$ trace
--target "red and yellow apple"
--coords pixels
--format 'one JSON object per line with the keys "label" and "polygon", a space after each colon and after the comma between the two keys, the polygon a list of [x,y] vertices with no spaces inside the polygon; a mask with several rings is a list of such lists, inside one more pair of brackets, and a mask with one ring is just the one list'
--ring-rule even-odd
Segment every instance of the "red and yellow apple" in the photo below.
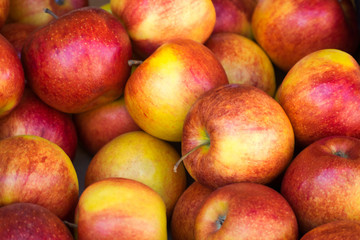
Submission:
{"label": "red and yellow apple", "polygon": [[306,56],[296,63],[286,75],[276,93],[276,98],[287,114],[292,124],[294,131],[297,145],[303,148],[311,143],[324,137],[336,135],[343,135],[356,137],[360,138],[360,67],[356,60],[349,54],[343,51],[334,49],[324,49],[312,53]]}
{"label": "red and yellow apple", "polygon": [[0,141],[0,206],[4,206],[10,204],[18,202],[27,202],[40,205],[48,209],[60,218],[63,219],[67,217],[75,207],[78,199],[79,190],[77,174],[71,161],[67,155],[58,145],[38,136],[24,135],[6,138]]}
{"label": "red and yellow apple", "polygon": [[269,56],[273,63],[286,72],[298,61],[302,58],[311,53],[318,50],[331,48],[343,50],[351,54],[357,50],[359,42],[359,32],[356,15],[356,11],[350,0],[281,0],[263,0],[258,2],[253,13],[252,20],[252,28],[254,37],[259,44]]}
{"label": "red and yellow apple", "polygon": [[300,231],[305,233],[316,227],[329,222],[337,220],[360,220],[360,139],[344,136],[333,136],[318,140],[305,148],[295,157],[285,172],[282,182],[281,189],[281,193],[287,200],[292,207],[297,217]]}
{"label": "red and yellow apple", "polygon": [[211,89],[228,83],[226,74],[221,64],[207,47],[199,43],[189,39],[177,39],[164,44],[140,65],[135,70],[126,83],[124,96],[125,98],[125,103],[129,113],[138,126],[146,132],[158,138],[169,141],[177,142],[181,142],[183,123],[186,115],[191,106],[195,101],[199,97],[205,92]]}
{"label": "red and yellow apple", "polygon": [[266,54],[257,43],[245,37],[235,33],[218,33],[212,35],[205,44],[215,55],[224,68],[230,84],[231,83],[248,84],[259,88],[266,92],[271,96],[275,95],[276,84],[274,67]]}
{"label": "red and yellow apple", "polygon": [[86,188],[80,197],[75,214],[75,224],[77,224],[75,235],[77,240],[96,239],[114,239],[118,238],[130,240],[146,239],[151,240],[167,240],[167,230],[166,207],[161,197],[153,190],[149,187],[141,183],[134,180],[121,178],[110,178],[92,184]]}
{"label": "red and yellow apple", "polygon": [[132,41],[135,52],[144,58],[146,58],[154,52],[159,47],[163,44],[171,40],[179,38],[190,39],[201,43],[205,42],[212,32],[216,21],[216,15],[214,6],[211,0],[159,0],[155,1],[141,0],[136,1],[130,0],[110,0],[111,12],[122,21]]}
{"label": "red and yellow apple", "polygon": [[180,157],[175,148],[165,141],[158,139],[142,131],[134,131],[126,133],[120,135],[109,142],[99,150],[91,160],[86,172],[85,181],[85,186],[88,186],[95,182],[108,178],[115,177],[119,177],[131,179],[138,181],[148,186],[158,193],[162,198],[166,206],[167,214],[169,218],[178,199],[185,189],[187,182],[185,171],[182,165],[177,173],[173,173],[173,166]]}
{"label": "red and yellow apple", "polygon": [[208,91],[197,100],[189,111],[184,122],[182,144],[182,159],[189,174],[197,181],[206,186],[217,188],[231,183],[247,181],[266,184],[270,182],[285,170],[292,158],[294,150],[294,133],[289,119],[282,108],[273,98],[263,91],[253,86],[242,84],[229,84]]}
{"label": "red and yellow apple", "polygon": [[10,0],[0,0],[0,28],[4,25],[8,17],[10,9]]}

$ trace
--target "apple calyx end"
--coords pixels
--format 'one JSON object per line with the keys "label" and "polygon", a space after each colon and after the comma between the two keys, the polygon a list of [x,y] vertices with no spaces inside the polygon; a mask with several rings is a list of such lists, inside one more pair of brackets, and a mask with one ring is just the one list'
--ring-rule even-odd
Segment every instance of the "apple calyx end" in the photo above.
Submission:
{"label": "apple calyx end", "polygon": [[42,10],[46,13],[50,14],[54,19],[58,19],[59,18],[54,12],[47,8],[45,8]]}
{"label": "apple calyx end", "polygon": [[343,158],[348,158],[349,156],[344,152],[339,150],[332,153],[335,155]]}
{"label": "apple calyx end", "polygon": [[221,228],[226,219],[226,215],[220,215],[216,221],[217,232],[220,228]]}

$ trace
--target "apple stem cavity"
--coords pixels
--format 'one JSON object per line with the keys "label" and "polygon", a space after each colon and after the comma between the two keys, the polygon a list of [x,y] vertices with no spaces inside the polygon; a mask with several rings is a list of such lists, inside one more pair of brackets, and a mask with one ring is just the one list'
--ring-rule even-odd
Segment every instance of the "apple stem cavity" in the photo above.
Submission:
{"label": "apple stem cavity", "polygon": [[216,221],[216,226],[218,231],[222,226],[223,224],[226,219],[226,215],[222,216],[221,214]]}
{"label": "apple stem cavity", "polygon": [[345,152],[341,151],[337,151],[333,153],[334,155],[344,158],[348,158],[348,156]]}
{"label": "apple stem cavity", "polygon": [[128,64],[130,67],[135,66],[137,66],[143,63],[143,61],[141,60],[128,60]]}
{"label": "apple stem cavity", "polygon": [[63,220],[64,224],[71,228],[77,228],[77,224],[69,222],[65,220],[64,221]]}
{"label": "apple stem cavity", "polygon": [[195,147],[185,154],[178,160],[174,166],[173,170],[176,174],[178,166],[182,163],[185,158],[198,149],[203,146],[211,144],[210,143],[210,141],[208,140],[204,142],[203,142]]}
{"label": "apple stem cavity", "polygon": [[59,17],[53,12],[49,9],[48,8],[44,8],[44,12],[50,14],[54,19],[58,19]]}

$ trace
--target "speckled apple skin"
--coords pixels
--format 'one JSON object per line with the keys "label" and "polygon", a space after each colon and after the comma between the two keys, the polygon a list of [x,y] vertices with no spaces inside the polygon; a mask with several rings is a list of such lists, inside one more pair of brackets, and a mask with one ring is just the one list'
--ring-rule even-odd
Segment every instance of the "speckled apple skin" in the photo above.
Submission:
{"label": "speckled apple skin", "polygon": [[0,208],[0,238],[9,240],[30,239],[41,239],[64,240],[72,240],[73,236],[65,224],[53,213],[47,209],[39,205],[30,203],[14,203]]}
{"label": "speckled apple skin", "polygon": [[302,148],[321,138],[334,135],[344,135],[360,138],[360,69],[359,65],[353,57],[347,53],[340,50],[332,49],[326,49],[314,52],[301,59],[287,74],[278,89],[275,97],[287,114],[292,124],[294,131],[297,145]]}
{"label": "speckled apple skin", "polygon": [[75,10],[53,21],[32,34],[24,44],[22,58],[26,77],[31,88],[43,101],[57,110],[69,113],[76,113],[83,112],[112,101],[121,96],[126,81],[130,73],[130,68],[127,61],[131,58],[132,53],[130,40],[124,28],[118,19],[103,9],[92,7],[88,7]]}
{"label": "speckled apple skin", "polygon": [[[273,189],[264,185],[254,183],[245,182],[231,184],[214,190],[207,198],[201,207],[195,221],[195,239],[200,240],[226,240],[245,239],[254,240],[263,239],[274,240],[279,239],[294,240],[298,239],[298,227],[296,217],[288,202],[281,195]],[[225,220],[219,230],[215,221],[221,216],[225,216]]]}
{"label": "speckled apple skin", "polygon": [[0,0],[0,28],[4,25],[9,14],[10,8],[10,0]]}
{"label": "speckled apple skin", "polygon": [[17,202],[28,202],[40,205],[48,209],[60,218],[63,219],[75,208],[78,198],[79,191],[77,175],[70,159],[60,147],[53,143],[43,138],[37,136],[23,135],[6,138],[0,141],[0,206],[2,206]]}
{"label": "speckled apple skin", "polygon": [[[286,171],[282,180],[281,189],[282,194],[289,202],[297,216],[300,231],[304,233],[320,225],[336,220],[360,220],[360,200],[359,196],[360,188],[360,140],[356,138],[341,136],[334,136],[321,139],[308,146],[295,157]],[[346,158],[335,155],[338,150],[348,155]]]}
{"label": "speckled apple skin", "polygon": [[208,91],[197,100],[189,111],[184,122],[182,145],[182,155],[186,154],[200,144],[209,141],[207,145],[201,147],[190,154],[184,160],[184,164],[188,172],[194,179],[207,186],[215,188],[236,182],[248,181],[266,184],[276,177],[284,170],[291,160],[294,152],[294,134],[290,121],[279,104],[265,92],[253,86],[242,84],[229,84]]}

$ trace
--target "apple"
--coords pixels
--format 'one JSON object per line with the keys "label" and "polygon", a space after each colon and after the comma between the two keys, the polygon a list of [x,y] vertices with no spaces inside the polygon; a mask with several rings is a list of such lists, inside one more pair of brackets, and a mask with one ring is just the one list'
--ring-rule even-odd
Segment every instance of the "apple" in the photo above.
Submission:
{"label": "apple", "polygon": [[4,25],[8,17],[10,9],[10,0],[0,0],[0,28]]}
{"label": "apple", "polygon": [[301,151],[293,160],[285,172],[281,186],[281,193],[288,201],[296,214],[301,232],[305,233],[318,226],[336,220],[360,220],[360,208],[358,202],[360,191],[360,152],[360,139],[346,136],[331,136],[319,140],[311,144]]}
{"label": "apple", "polygon": [[1,86],[0,91],[0,118],[6,115],[12,111],[19,103],[23,94],[25,86],[25,81],[23,68],[20,60],[17,54],[15,49],[7,39],[0,34],[0,54],[1,58],[0,71]]}
{"label": "apple", "polygon": [[44,138],[56,144],[62,148],[72,161],[75,157],[78,142],[76,129],[73,121],[71,115],[60,112],[50,107],[41,101],[29,88],[25,88],[24,93],[20,102],[9,114],[1,118],[0,119],[0,139],[2,139],[13,136],[22,135],[36,135]]}
{"label": "apple", "polygon": [[230,84],[231,83],[248,84],[259,88],[266,92],[271,96],[274,96],[275,92],[276,84],[274,67],[266,54],[257,43],[248,38],[235,33],[215,33],[208,39],[204,46],[208,47],[213,52],[224,68]]}
{"label": "apple", "polygon": [[54,12],[57,16],[61,16],[75,9],[76,9],[88,6],[88,0],[10,0],[10,10],[8,18],[8,22],[19,22],[39,26],[43,26],[50,22],[54,18],[50,15],[44,13],[44,9],[47,8]]}
{"label": "apple", "polygon": [[26,77],[31,88],[45,103],[60,111],[68,113],[78,113],[87,111],[99,106],[113,101],[122,95],[125,83],[130,73],[130,68],[127,61],[132,57],[131,44],[128,36],[124,28],[117,18],[103,9],[95,7],[86,7],[69,12],[36,31],[25,41],[22,53],[22,59]]}
{"label": "apple", "polygon": [[147,58],[159,47],[163,44],[171,40],[179,38],[190,39],[203,44],[211,34],[215,25],[216,17],[215,9],[211,0],[160,0],[156,1],[140,0],[136,1],[126,0],[110,0],[111,12],[120,19],[124,24],[132,41],[135,52],[143,58]]}
{"label": "apple", "polygon": [[73,236],[67,227],[56,215],[46,208],[36,204],[28,203],[12,203],[14,204],[7,205],[0,208],[0,239],[14,240],[25,239],[41,239],[64,240],[72,240]]}
{"label": "apple", "polygon": [[182,194],[176,203],[173,212],[171,219],[171,223],[170,227],[172,240],[194,240],[195,238],[194,232],[195,222],[196,217],[203,203],[213,190],[197,182],[193,182]]}
{"label": "apple", "polygon": [[332,48],[341,50],[352,54],[357,50],[359,42],[359,32],[355,9],[350,0],[263,0],[258,2],[253,13],[252,20],[252,28],[255,39],[269,56],[273,63],[281,69],[287,71],[298,61],[302,58],[311,53],[318,50]]}
{"label": "apple", "polygon": [[199,97],[205,92],[211,89],[229,83],[224,69],[213,53],[204,45],[189,39],[178,39],[167,42],[160,47],[141,64],[137,67],[126,83],[124,96],[126,106],[130,115],[138,126],[146,132],[158,138],[168,141],[181,142],[183,123],[186,115],[191,106],[195,101]]}
{"label": "apple", "polygon": [[149,187],[141,183],[134,180],[121,178],[108,178],[92,184],[86,188],[80,197],[75,214],[75,224],[77,224],[75,235],[78,240],[91,239],[111,239],[118,238],[130,240],[146,239],[149,240],[167,240],[167,230],[166,207],[161,197],[153,190]]}
{"label": "apple", "polygon": [[287,201],[276,191],[271,188],[261,184],[245,182],[230,184],[219,188],[213,191],[206,199],[200,209],[195,221],[195,239],[199,240],[208,239],[265,239],[269,240],[274,239],[298,239],[298,227],[296,218],[294,213]]}
{"label": "apple", "polygon": [[83,113],[74,114],[74,120],[80,140],[85,149],[92,155],[96,154],[104,145],[123,133],[141,130],[131,117],[127,110],[125,103],[124,96],[121,96],[119,99]]}
{"label": "apple", "polygon": [[175,148],[165,141],[158,139],[142,131],[133,131],[122,134],[112,140],[99,150],[91,160],[87,169],[85,179],[85,186],[88,186],[95,182],[108,178],[117,177],[132,179],[140,182],[148,186],[158,193],[162,198],[166,206],[167,216],[171,216],[174,207],[178,199],[185,189],[187,182],[185,171],[182,165],[177,173],[173,173],[173,166],[180,157]]}
{"label": "apple", "polygon": [[252,15],[258,0],[212,0],[213,4],[215,8],[216,16],[216,20],[213,32],[212,34],[223,32],[229,32],[238,34],[246,37],[252,39],[253,37],[251,26],[251,21]]}
{"label": "apple", "polygon": [[18,202],[27,202],[40,205],[48,209],[61,219],[65,219],[71,211],[75,208],[78,198],[79,191],[77,175],[73,165],[70,159],[64,151],[57,145],[39,136],[21,135],[0,140],[0,206],[4,206],[10,204]]}
{"label": "apple", "polygon": [[334,49],[324,49],[312,53],[306,56],[296,63],[286,75],[278,89],[276,94],[276,98],[287,114],[292,124],[295,134],[296,142],[300,149],[311,143],[324,137],[335,135],[343,135],[356,137],[360,137],[360,98],[360,69],[359,65],[351,55],[343,51]]}
{"label": "apple", "polygon": [[197,100],[189,111],[184,122],[182,144],[182,157],[178,162],[183,161],[186,169],[195,180],[202,184],[213,188],[217,188],[231,183],[247,181],[265,184],[270,182],[285,170],[292,158],[294,150],[294,134],[290,121],[281,107],[273,98],[263,91],[251,85],[239,84],[228,84],[208,91]]}
{"label": "apple", "polygon": [[360,224],[358,221],[340,220],[338,221],[333,221],[319,226],[306,233],[300,240],[322,240],[320,239],[329,240],[337,240],[335,239],[348,240],[359,239],[360,237]]}

